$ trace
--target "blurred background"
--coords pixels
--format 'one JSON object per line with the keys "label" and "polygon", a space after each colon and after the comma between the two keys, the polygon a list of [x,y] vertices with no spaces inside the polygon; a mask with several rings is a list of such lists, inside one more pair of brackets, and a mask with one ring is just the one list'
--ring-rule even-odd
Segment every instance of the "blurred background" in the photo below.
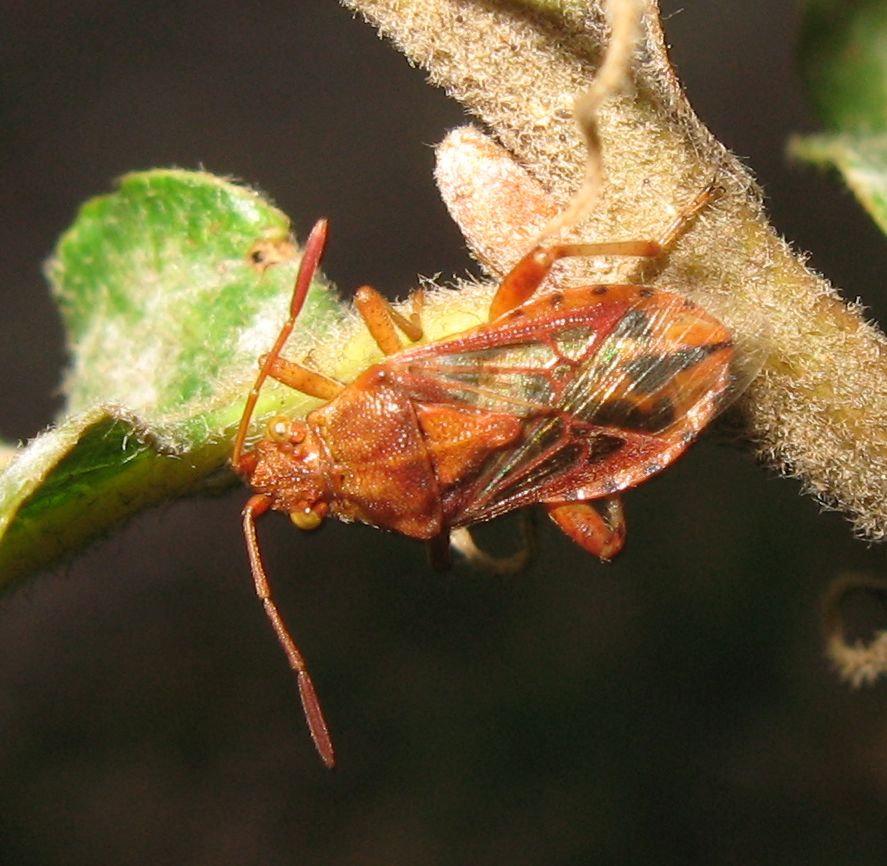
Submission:
{"label": "blurred background", "polygon": [[[524,575],[500,580],[462,570],[433,574],[420,545],[370,529],[329,524],[315,536],[300,535],[283,519],[269,518],[259,530],[277,597],[307,655],[336,741],[340,767],[326,773],[309,742],[292,678],[254,594],[237,521],[247,490],[157,508],[0,601],[0,861],[4,864],[504,864],[631,863],[884,864],[887,853],[887,689],[853,692],[838,682],[821,654],[820,598],[829,581],[844,570],[883,572],[883,552],[852,540],[847,523],[754,463],[750,455],[709,438],[660,479],[628,495],[629,546],[618,562],[602,567],[540,520],[537,558]],[[465,117],[369,28],[331,0],[263,3],[2,3],[0,111],[0,436],[24,441],[51,422],[62,406],[57,389],[66,361],[63,334],[40,267],[81,203],[131,169],[173,165],[235,176],[270,193],[303,235],[318,214],[331,217],[332,237],[325,269],[345,293],[365,281],[402,297],[421,273],[451,275],[473,267],[432,183],[433,144]],[[715,134],[747,162],[764,186],[775,225],[850,298],[860,297],[880,322],[887,314],[885,242],[837,181],[787,163],[782,152],[789,133],[816,129],[793,67],[796,5],[759,0],[736,4],[667,0],[664,25],[690,101]],[[492,527],[494,545],[514,529]]]}

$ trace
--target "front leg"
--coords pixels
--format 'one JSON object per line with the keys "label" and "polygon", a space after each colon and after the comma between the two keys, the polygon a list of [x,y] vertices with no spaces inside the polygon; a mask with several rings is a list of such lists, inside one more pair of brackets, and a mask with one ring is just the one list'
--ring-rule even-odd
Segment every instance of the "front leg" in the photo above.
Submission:
{"label": "front leg", "polygon": [[408,319],[396,311],[384,296],[370,286],[362,286],[355,294],[354,303],[367,328],[382,352],[386,356],[394,354],[404,347],[396,329],[400,329],[410,341],[415,342],[421,339],[423,333],[420,320],[420,316],[423,297],[421,290],[416,290],[412,296],[413,311]]}
{"label": "front leg", "polygon": [[[398,313],[380,293],[369,286],[363,286],[356,292],[354,303],[364,322],[383,354],[390,355],[400,350],[403,346],[395,328],[399,329],[414,343],[422,337],[420,318],[423,297],[420,289],[412,294],[413,311],[409,318]],[[260,365],[267,365],[266,375],[298,391],[328,402],[340,394],[345,385],[310,368],[277,355],[269,360],[269,356],[263,356],[260,360]]]}
{"label": "front leg", "polygon": [[[607,562],[620,552],[624,544],[626,532],[626,524],[621,500],[616,496],[593,502],[544,503],[549,515],[564,533],[587,551]],[[600,512],[596,507],[598,501],[602,507]]]}
{"label": "front leg", "polygon": [[[404,348],[395,328],[400,329],[413,343],[421,338],[423,334],[420,319],[423,296],[421,290],[415,291],[412,296],[413,311],[408,318],[397,312],[381,294],[370,286],[363,286],[356,292],[354,302],[364,322],[383,354],[390,355]],[[286,359],[278,355],[271,359],[266,371],[267,375],[279,382],[308,395],[329,402],[341,393],[345,386],[340,382],[298,363]],[[268,361],[268,356],[264,356],[259,360],[262,366]]]}

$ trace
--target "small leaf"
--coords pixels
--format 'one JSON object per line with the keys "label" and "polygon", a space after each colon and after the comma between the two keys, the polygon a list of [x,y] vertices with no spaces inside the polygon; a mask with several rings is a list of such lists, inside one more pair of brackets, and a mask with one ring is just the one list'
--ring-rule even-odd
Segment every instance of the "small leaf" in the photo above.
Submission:
{"label": "small leaf", "polygon": [[[199,489],[226,463],[246,392],[254,379],[257,357],[269,348],[285,316],[298,259],[286,217],[255,192],[205,173],[158,170],[124,176],[117,191],[86,203],[61,241],[47,269],[67,325],[73,361],[65,386],[72,416],[24,447],[0,477],[0,584],[4,585],[72,551],[139,509],[169,496]],[[300,320],[299,337],[306,345],[340,319],[339,303],[321,278],[313,285]],[[274,411],[304,412],[312,401],[296,392],[271,385],[264,394],[258,415]]]}
{"label": "small leaf", "polygon": [[802,19],[800,38],[800,62],[805,84],[823,122],[828,129],[866,131],[887,130],[887,3],[878,0],[808,0]]}
{"label": "small leaf", "polygon": [[853,192],[883,231],[887,234],[887,134],[841,133],[823,133],[818,135],[798,136],[789,141],[789,155],[812,164],[832,166],[838,169]]}
{"label": "small leaf", "polygon": [[803,14],[799,50],[802,73],[809,95],[830,133],[795,137],[789,143],[789,155],[803,161],[837,168],[851,189],[882,230],[887,231],[887,74],[887,4],[880,0],[808,0]]}

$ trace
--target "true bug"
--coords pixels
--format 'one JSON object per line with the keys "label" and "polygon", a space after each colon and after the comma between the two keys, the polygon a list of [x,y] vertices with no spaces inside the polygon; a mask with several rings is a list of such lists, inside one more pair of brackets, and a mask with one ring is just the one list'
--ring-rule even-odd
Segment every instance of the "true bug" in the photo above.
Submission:
{"label": "true bug", "polygon": [[[280,356],[293,329],[326,243],[327,222],[317,222],[307,240],[287,318],[249,393],[234,446],[231,465],[256,491],[243,510],[243,527],[256,589],[295,673],[311,735],[325,764],[334,765],[333,747],[305,662],[272,600],[256,537],[255,518],[273,508],[287,513],[299,528],[313,529],[328,515],[347,521],[360,521],[426,541],[438,561],[446,555],[450,531],[538,502],[569,537],[604,560],[622,548],[626,527],[618,494],[656,474],[677,458],[743,384],[733,367],[735,348],[730,332],[721,322],[682,296],[632,284],[598,284],[535,296],[556,260],[573,256],[659,256],[667,250],[717,192],[710,186],[683,210],[658,240],[634,240],[609,243],[537,245],[505,277],[492,300],[488,322],[438,342],[404,348],[398,330],[415,343],[422,337],[419,297],[410,318],[399,315],[373,288],[359,289],[354,302],[385,358],[345,385]],[[259,392],[267,376],[328,402],[301,421],[279,416],[268,422],[266,437],[247,453],[243,446]]]}

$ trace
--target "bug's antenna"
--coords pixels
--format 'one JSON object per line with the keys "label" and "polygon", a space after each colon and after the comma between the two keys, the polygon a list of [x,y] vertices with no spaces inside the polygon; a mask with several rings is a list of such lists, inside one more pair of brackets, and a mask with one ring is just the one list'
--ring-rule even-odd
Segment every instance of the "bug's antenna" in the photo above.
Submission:
{"label": "bug's antenna", "polygon": [[294,327],[297,318],[304,304],[310,285],[323,253],[327,235],[327,219],[320,219],[315,223],[306,241],[294,286],[290,307],[289,317],[284,324],[272,349],[264,358],[255,382],[248,396],[233,447],[231,463],[236,473],[241,471],[243,448],[251,419],[262,386],[267,378],[270,368],[279,356]]}
{"label": "bug's antenna", "polygon": [[325,719],[303,656],[294,641],[271,595],[271,590],[261,558],[256,534],[255,519],[269,509],[271,500],[263,494],[257,494],[249,499],[242,513],[244,534],[257,595],[261,601],[292,669],[296,674],[301,701],[311,737],[322,760],[329,769],[335,766],[334,749]]}

